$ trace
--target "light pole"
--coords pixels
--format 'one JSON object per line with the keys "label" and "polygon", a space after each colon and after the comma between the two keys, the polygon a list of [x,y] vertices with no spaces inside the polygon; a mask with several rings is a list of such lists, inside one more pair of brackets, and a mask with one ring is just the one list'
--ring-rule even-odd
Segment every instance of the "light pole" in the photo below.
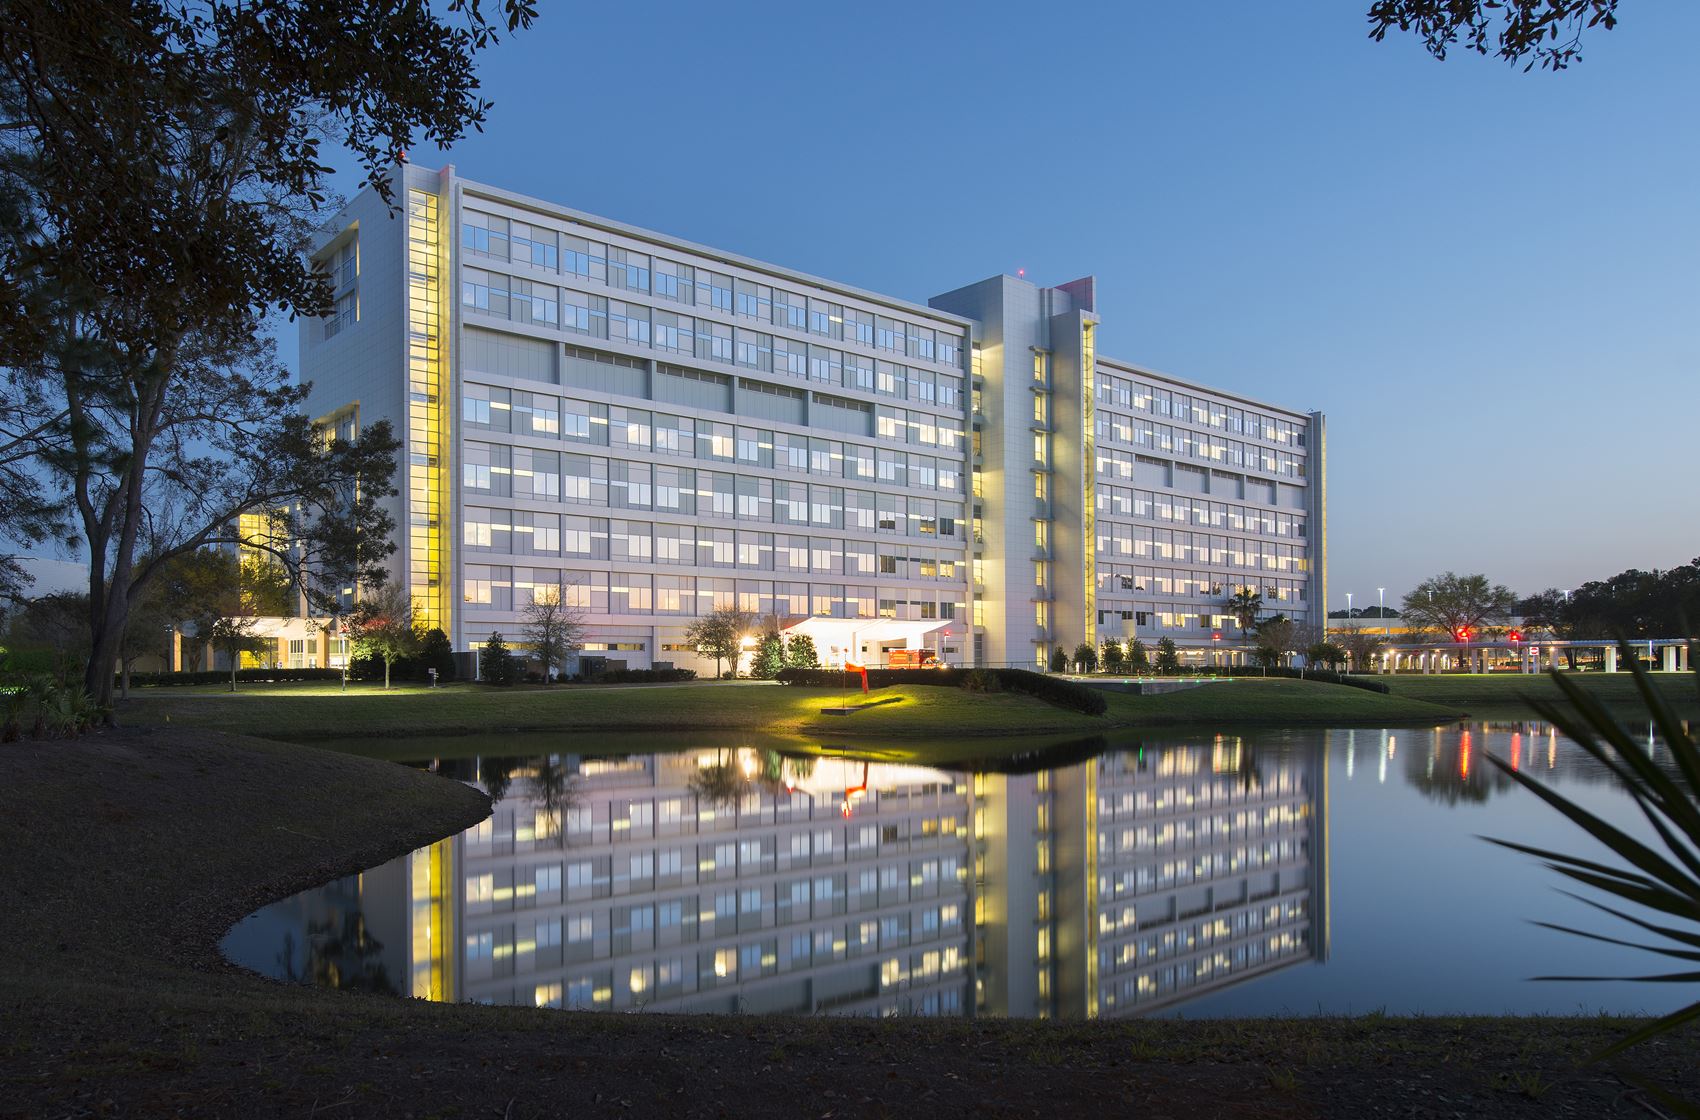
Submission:
{"label": "light pole", "polygon": [[1347,592],[1346,596],[1348,600],[1348,621],[1352,623],[1351,628],[1355,630],[1356,628],[1352,605],[1353,599],[1353,592]]}
{"label": "light pole", "polygon": [[1381,622],[1381,626],[1384,639],[1387,635],[1388,631],[1385,620],[1384,593],[1385,593],[1385,587],[1378,587],[1378,616]]}

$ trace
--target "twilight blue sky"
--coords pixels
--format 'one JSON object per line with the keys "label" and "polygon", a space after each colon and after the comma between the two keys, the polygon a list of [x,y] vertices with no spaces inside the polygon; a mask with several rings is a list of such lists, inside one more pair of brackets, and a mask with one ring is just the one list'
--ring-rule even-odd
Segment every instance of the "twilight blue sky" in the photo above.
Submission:
{"label": "twilight blue sky", "polygon": [[1290,4],[1135,2],[1064,5],[869,2],[851,5],[545,2],[539,26],[487,55],[480,70],[494,107],[487,129],[445,155],[420,149],[414,159],[582,209],[915,300],[1018,267],[1040,284],[1098,275],[1103,352],[1215,386],[1329,415],[1331,598],[1370,604],[1444,568],[1485,572],[1523,593],[1636,567],[1670,567],[1700,554],[1700,489],[1695,479],[1700,325],[1700,77],[1690,50],[1700,36],[1700,4],[1634,0],[1617,31],[1588,38],[1584,62],[1561,74],[1523,73],[1468,54],[1437,64],[1408,36],[1375,45],[1365,35],[1366,0]]}

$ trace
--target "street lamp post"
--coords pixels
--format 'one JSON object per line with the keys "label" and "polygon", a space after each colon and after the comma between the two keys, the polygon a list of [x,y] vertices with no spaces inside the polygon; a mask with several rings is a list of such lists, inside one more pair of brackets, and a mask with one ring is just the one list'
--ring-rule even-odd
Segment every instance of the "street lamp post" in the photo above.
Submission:
{"label": "street lamp post", "polygon": [[1384,639],[1386,638],[1388,631],[1385,620],[1385,610],[1384,601],[1385,587],[1378,587],[1378,614]]}
{"label": "street lamp post", "polygon": [[1346,596],[1348,600],[1348,621],[1352,624],[1350,628],[1356,630],[1355,617],[1352,606],[1353,596],[1353,592],[1347,592]]}

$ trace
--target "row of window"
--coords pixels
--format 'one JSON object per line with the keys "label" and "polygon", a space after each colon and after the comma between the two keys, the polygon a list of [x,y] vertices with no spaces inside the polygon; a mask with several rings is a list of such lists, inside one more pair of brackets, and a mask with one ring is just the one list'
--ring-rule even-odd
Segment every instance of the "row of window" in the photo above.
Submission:
{"label": "row of window", "polygon": [[665,615],[696,618],[732,606],[757,616],[945,620],[963,617],[964,602],[943,589],[919,599],[920,589],[858,586],[596,571],[543,569],[494,565],[466,564],[463,575],[463,602],[495,612],[515,611],[534,601],[540,591],[572,608],[594,615]]}
{"label": "row of window", "polygon": [[[621,968],[617,977],[611,969],[581,971],[562,981],[540,983],[512,992],[512,1002],[530,1002],[540,1007],[592,1010],[644,1006],[654,999],[670,999],[765,976],[825,965],[877,951],[872,942],[861,942],[854,931],[840,928],[792,933],[786,953],[778,938],[688,955],[665,956]],[[880,964],[881,994],[890,996],[914,985],[933,984],[965,972],[965,959],[959,946],[949,946],[887,959]],[[961,988],[924,992],[889,1007],[887,1012],[934,1016],[961,1014]],[[513,953],[484,935],[468,935],[467,949],[468,962],[486,962]],[[801,1013],[816,1010],[806,999],[795,1009]],[[482,979],[487,965],[470,970],[474,980]]]}
{"label": "row of window", "polygon": [[745,464],[761,468],[961,493],[963,464],[959,458],[870,447],[840,440],[699,420],[692,417],[549,395],[468,383],[462,397],[462,424],[470,430],[564,439],[572,443]]}
{"label": "row of window", "polygon": [[918,496],[796,482],[469,441],[462,446],[462,488],[469,496],[510,497],[620,510],[668,512],[681,515],[772,524],[831,528],[866,534],[883,533],[951,540],[960,537],[963,504]]}
{"label": "row of window", "polygon": [[1095,509],[1099,516],[1115,516],[1162,522],[1173,522],[1246,534],[1304,539],[1306,535],[1306,518],[1303,513],[1258,506],[1241,506],[1237,504],[1133,488],[1104,485],[1095,488]]}
{"label": "row of window", "polygon": [[1302,448],[1307,447],[1307,424],[1258,413],[1222,402],[1119,377],[1100,368],[1096,383],[1099,406],[1131,409],[1157,416],[1287,446]]}
{"label": "row of window", "polygon": [[[1306,546],[1139,526],[1132,526],[1100,521],[1096,523],[1096,555],[1103,560],[1149,560],[1158,562],[1207,564],[1222,569],[1252,569],[1265,572],[1304,573],[1311,569]],[[1195,573],[1200,579],[1216,585],[1233,584],[1234,576],[1224,580],[1222,573]],[[1176,579],[1186,579],[1189,573],[1170,573]],[[1134,586],[1128,590],[1150,589]]]}
{"label": "row of window", "polygon": [[964,336],[959,332],[888,317],[702,268],[495,216],[468,208],[462,212],[462,247],[467,257],[525,264],[534,268],[608,285],[611,289],[648,294],[684,305],[928,361],[959,367]]}
{"label": "row of window", "polygon": [[[1117,441],[1155,452],[1214,463],[1234,470],[1255,471],[1295,479],[1307,478],[1307,457],[1276,449],[1245,444],[1238,441],[1197,434],[1163,425],[1139,425],[1131,422],[1125,430],[1117,428],[1100,413],[1097,423],[1097,438],[1101,441]],[[1131,481],[1135,476],[1136,452],[1117,451],[1100,446],[1096,447],[1096,472],[1099,477]]]}
{"label": "row of window", "polygon": [[664,565],[861,576],[885,575],[901,579],[936,580],[955,583],[963,580],[964,562],[962,555],[884,541],[876,542],[682,525],[469,507],[463,512],[463,543],[468,554],[484,552],[508,555],[642,562]]}

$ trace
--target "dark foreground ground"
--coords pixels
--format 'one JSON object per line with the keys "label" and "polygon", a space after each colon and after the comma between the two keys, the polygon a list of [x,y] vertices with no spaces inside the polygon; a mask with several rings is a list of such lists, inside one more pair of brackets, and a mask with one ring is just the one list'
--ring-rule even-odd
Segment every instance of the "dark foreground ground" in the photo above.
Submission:
{"label": "dark foreground ground", "polygon": [[1578,1067],[1576,1059],[1626,1030],[1622,1019],[1329,1019],[1081,1024],[613,1016],[443,1005],[281,987],[230,969],[217,955],[216,942],[230,923],[268,899],[394,855],[480,819],[487,804],[474,790],[393,764],[209,733],[125,731],[72,742],[0,747],[0,1117],[280,1116],[297,1118],[626,1116],[777,1117],[989,1116],[1290,1117],[1576,1117],[1660,1115],[1623,1077],[1643,1077],[1700,1097],[1695,1034],[1646,1046],[1615,1067]]}

